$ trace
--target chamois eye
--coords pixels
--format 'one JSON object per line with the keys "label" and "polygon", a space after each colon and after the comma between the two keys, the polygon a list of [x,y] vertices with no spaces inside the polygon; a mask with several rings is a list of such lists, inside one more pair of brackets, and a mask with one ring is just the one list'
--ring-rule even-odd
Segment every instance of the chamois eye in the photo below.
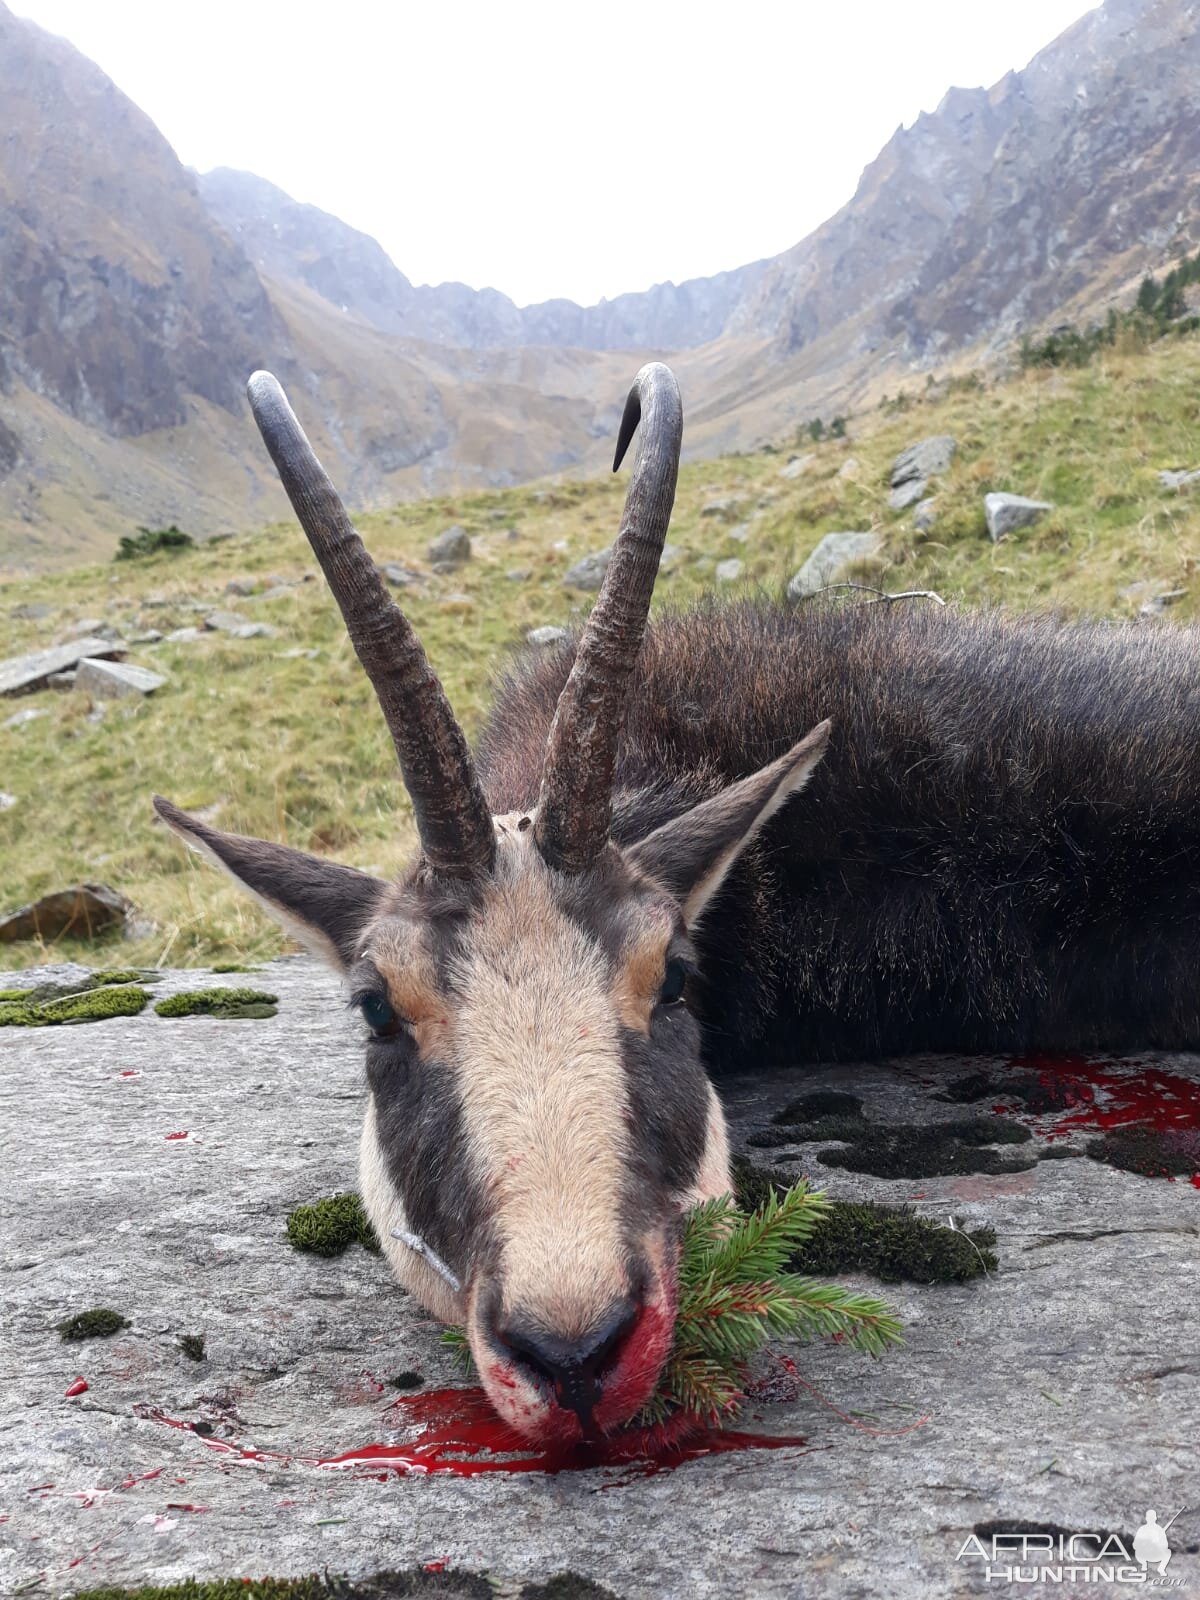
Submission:
{"label": "chamois eye", "polygon": [[664,979],[658,1000],[664,1005],[674,1005],[682,1001],[687,977],[686,967],[681,960],[674,958],[667,962]]}
{"label": "chamois eye", "polygon": [[392,1037],[402,1025],[402,1020],[388,1000],[378,993],[368,993],[360,998],[358,1003],[363,1016],[373,1034],[379,1037]]}

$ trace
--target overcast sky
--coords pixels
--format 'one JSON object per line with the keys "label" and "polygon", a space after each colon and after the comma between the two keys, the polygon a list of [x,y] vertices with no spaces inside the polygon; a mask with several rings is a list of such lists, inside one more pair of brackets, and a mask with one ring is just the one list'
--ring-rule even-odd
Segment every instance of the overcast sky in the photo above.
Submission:
{"label": "overcast sky", "polygon": [[8,0],[15,11],[70,39],[150,115],[188,165],[245,167],[374,235],[413,282],[459,281],[502,289],[521,304],[561,294],[586,304],[663,280],[703,275],[782,251],[813,229],[850,197],[861,170],[898,126],[935,107],[948,85],[990,84],[1027,60],[1088,8],[1087,0],[840,0],[685,0],[556,0],[481,4],[471,0],[209,0],[183,7],[154,0]]}

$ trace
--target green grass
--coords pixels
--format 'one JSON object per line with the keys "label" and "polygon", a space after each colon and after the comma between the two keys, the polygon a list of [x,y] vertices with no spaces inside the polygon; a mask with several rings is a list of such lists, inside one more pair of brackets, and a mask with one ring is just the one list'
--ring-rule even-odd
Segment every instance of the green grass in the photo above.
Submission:
{"label": "green grass", "polygon": [[[157,926],[137,941],[5,945],[0,964],[17,967],[99,951],[122,964],[259,963],[289,947],[285,938],[230,882],[192,857],[153,818],[148,797],[157,790],[230,830],[281,840],[384,875],[398,869],[412,843],[411,813],[380,716],[322,581],[298,528],[286,524],[205,546],[0,584],[5,654],[35,648],[84,616],[165,632],[203,620],[185,602],[231,609],[278,627],[279,637],[236,641],[223,635],[136,647],[131,659],[169,674],[169,684],[143,703],[115,702],[93,723],[86,695],[51,691],[0,703],[0,723],[20,708],[46,711],[24,727],[0,730],[0,769],[18,804],[0,815],[0,912],[69,882],[100,878],[124,892]],[[711,589],[716,561],[736,555],[746,564],[742,583],[721,589],[778,592],[827,530],[878,527],[884,552],[856,574],[891,589],[932,588],[954,602],[1129,617],[1137,608],[1119,592],[1141,577],[1187,592],[1169,616],[1194,618],[1200,598],[1200,495],[1163,492],[1157,470],[1200,465],[1200,338],[1188,335],[1138,351],[1106,350],[1085,368],[1027,372],[1002,383],[946,383],[850,422],[848,439],[795,444],[815,461],[798,479],[780,477],[789,451],[779,448],[684,465],[670,539],[687,557],[659,582],[658,606],[679,606]],[[450,523],[463,523],[478,546],[469,565],[401,595],[469,732],[480,725],[494,672],[532,626],[568,623],[591,602],[560,582],[572,560],[613,540],[627,478],[623,476],[443,497],[361,517],[360,526],[375,557],[425,571],[428,539]],[[941,431],[955,434],[960,452],[937,491],[938,523],[928,536],[914,534],[911,514],[887,509],[888,465],[912,440]],[[1055,512],[996,547],[985,536],[981,497],[995,489],[1055,500]],[[268,601],[226,594],[230,577],[296,579],[296,586]],[[12,618],[13,606],[41,601],[54,609],[43,621]],[[734,522],[700,515],[718,497],[739,503]],[[749,522],[747,543],[730,537],[735,522]]]}

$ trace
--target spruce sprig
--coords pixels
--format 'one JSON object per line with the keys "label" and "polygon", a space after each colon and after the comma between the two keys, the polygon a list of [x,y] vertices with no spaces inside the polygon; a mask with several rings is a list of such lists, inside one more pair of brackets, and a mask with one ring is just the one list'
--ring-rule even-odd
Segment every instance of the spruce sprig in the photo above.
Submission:
{"label": "spruce sprig", "polygon": [[[678,1307],[673,1346],[655,1394],[634,1425],[654,1426],[684,1413],[712,1426],[732,1422],[742,1406],[750,1358],[773,1336],[808,1341],[818,1337],[835,1337],[874,1357],[902,1339],[899,1321],[883,1300],[786,1271],[787,1263],[828,1211],[828,1200],[802,1181],[784,1192],[772,1192],[756,1210],[746,1214],[730,1196],[704,1202],[687,1213],[680,1262]],[[463,1329],[448,1329],[443,1336],[469,1373],[471,1360]]]}

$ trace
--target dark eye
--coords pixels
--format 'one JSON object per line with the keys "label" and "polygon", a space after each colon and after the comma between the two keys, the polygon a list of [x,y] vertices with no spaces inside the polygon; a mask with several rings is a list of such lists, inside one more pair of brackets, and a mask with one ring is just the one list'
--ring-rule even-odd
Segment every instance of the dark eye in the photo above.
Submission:
{"label": "dark eye", "polygon": [[358,1003],[363,1016],[373,1034],[380,1037],[389,1037],[394,1035],[402,1025],[402,1020],[391,1004],[383,995],[376,993],[368,993],[360,998]]}
{"label": "dark eye", "polygon": [[687,977],[686,967],[680,959],[672,958],[667,963],[659,1000],[662,1005],[674,1005],[682,1001]]}

